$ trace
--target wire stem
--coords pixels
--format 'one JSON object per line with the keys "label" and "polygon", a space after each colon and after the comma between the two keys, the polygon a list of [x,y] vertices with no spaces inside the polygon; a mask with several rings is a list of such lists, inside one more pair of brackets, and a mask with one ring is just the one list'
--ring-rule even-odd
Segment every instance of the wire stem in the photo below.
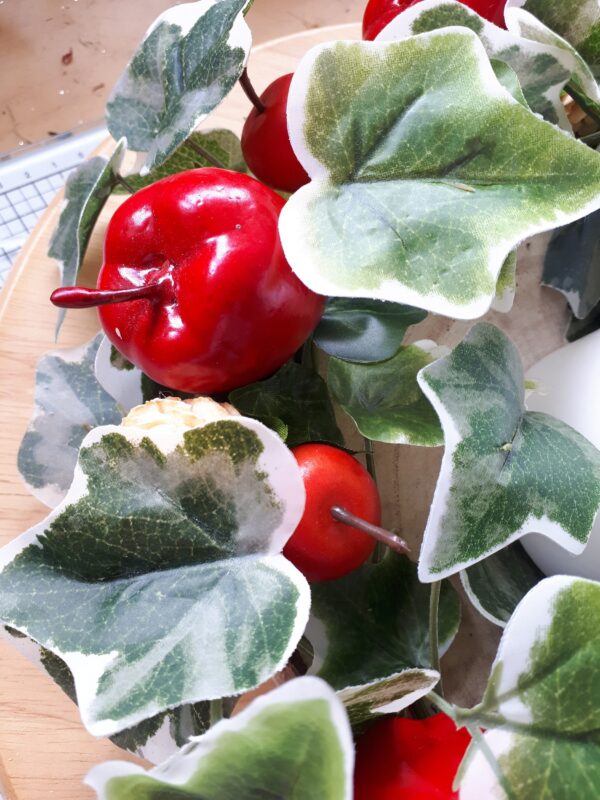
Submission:
{"label": "wire stem", "polygon": [[251,82],[246,68],[244,68],[239,80],[240,84],[246,95],[255,108],[258,113],[262,115],[266,109],[259,96],[255,90]]}
{"label": "wire stem", "polygon": [[367,534],[391,549],[404,554],[409,551],[407,544],[399,537],[387,530],[371,523],[356,516],[345,509],[338,506],[331,507],[331,514],[334,519],[357,529]]}
{"label": "wire stem", "polygon": [[441,674],[439,647],[439,604],[441,588],[441,580],[431,584],[430,595],[429,618],[429,628],[430,660],[432,669],[440,673],[440,680],[438,686],[441,697],[444,695]]}
{"label": "wire stem", "polygon": [[127,180],[120,175],[116,173],[115,178],[116,182],[125,189],[131,194],[134,194],[136,190]]}
{"label": "wire stem", "polygon": [[187,139],[185,144],[198,155],[214,167],[223,169],[227,169],[226,165],[214,156],[202,146],[190,139]]}

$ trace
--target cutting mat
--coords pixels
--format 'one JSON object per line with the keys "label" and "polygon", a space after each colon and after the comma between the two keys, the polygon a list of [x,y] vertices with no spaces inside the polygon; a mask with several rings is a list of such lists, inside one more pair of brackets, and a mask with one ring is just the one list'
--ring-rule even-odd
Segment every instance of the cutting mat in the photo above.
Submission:
{"label": "cutting mat", "polygon": [[[0,642],[0,774],[7,800],[79,800],[93,796],[81,783],[90,766],[109,758],[129,758],[106,740],[94,739],[83,730],[76,708],[49,679],[4,643]],[[44,352],[53,348],[56,313],[47,300],[58,279],[55,264],[45,256],[49,238],[58,218],[61,198],[55,198],[28,240],[0,296],[0,501],[2,509],[0,544],[4,544],[44,517],[48,510],[26,492],[16,468],[16,456],[33,404],[35,364]],[[398,529],[417,553],[441,458],[441,449],[400,448],[383,445],[376,448],[386,524]],[[505,329],[521,348],[527,366],[561,345],[566,321],[565,303],[560,296],[538,286],[544,240],[539,238],[529,249],[525,248],[519,264],[520,286],[514,311],[508,316],[492,314],[488,318]],[[499,632],[463,603],[463,626],[456,642],[445,659],[447,689],[459,703],[476,699],[496,649]],[[359,39],[358,25],[311,31],[269,43],[253,51],[248,70],[260,91],[279,74],[293,71],[299,58],[314,44],[336,38]],[[68,348],[87,341],[99,328],[94,311],[69,312],[58,345]],[[454,346],[471,326],[437,317],[428,320],[410,333],[412,340],[430,338]],[[91,284],[100,264],[103,234],[109,217],[121,199],[111,198],[95,230],[81,275],[81,283]],[[249,106],[240,89],[236,89],[210,121],[210,127],[223,125],[239,132]]]}

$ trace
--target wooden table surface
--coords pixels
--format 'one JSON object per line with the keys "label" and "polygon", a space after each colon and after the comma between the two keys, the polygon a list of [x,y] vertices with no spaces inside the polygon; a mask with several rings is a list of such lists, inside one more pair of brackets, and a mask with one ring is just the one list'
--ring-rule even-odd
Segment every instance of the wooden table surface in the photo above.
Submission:
{"label": "wooden table surface", "polygon": [[[72,800],[93,796],[80,782],[91,766],[105,759],[128,757],[106,740],[94,739],[83,730],[76,708],[45,674],[38,671],[8,645],[0,641],[0,779],[9,800]],[[44,517],[48,510],[27,493],[16,468],[16,453],[32,412],[35,363],[48,349],[53,349],[56,313],[47,300],[57,281],[56,267],[46,255],[48,241],[56,221],[61,198],[57,198],[36,227],[0,297],[0,500],[3,509],[0,544],[4,544]],[[416,558],[441,458],[441,449],[377,446],[376,450],[385,522],[406,537]],[[486,317],[506,330],[518,344],[527,366],[563,344],[566,314],[564,301],[558,294],[538,286],[544,239],[539,237],[530,248],[523,248],[519,262],[519,289],[515,306],[510,315],[490,314]],[[465,703],[477,700],[496,649],[500,631],[481,618],[468,603],[463,603],[463,624],[457,640],[444,660],[446,687],[455,701]],[[314,31],[273,42],[252,52],[249,68],[259,90],[277,75],[293,70],[299,58],[313,44],[334,38],[359,38],[359,26]],[[410,340],[431,338],[451,346],[461,340],[471,324],[432,316],[411,331]],[[68,312],[58,346],[67,348],[87,341],[98,328],[95,311]],[[119,199],[111,198],[94,233],[81,276],[82,284],[92,284],[101,260],[101,246],[106,223]],[[204,128],[224,125],[239,132],[249,104],[237,88]]]}

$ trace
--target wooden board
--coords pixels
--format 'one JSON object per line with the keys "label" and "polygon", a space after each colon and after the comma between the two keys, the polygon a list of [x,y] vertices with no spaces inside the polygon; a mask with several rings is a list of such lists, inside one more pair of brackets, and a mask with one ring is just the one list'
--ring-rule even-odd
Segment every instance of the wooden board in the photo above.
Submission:
{"label": "wooden board", "polygon": [[[79,800],[93,795],[80,783],[91,766],[108,758],[131,758],[105,740],[95,739],[84,731],[76,708],[49,679],[6,644],[0,641],[0,781],[9,800]],[[57,283],[57,269],[45,253],[60,210],[61,198],[57,197],[40,221],[21,254],[0,297],[0,501],[1,507],[0,544],[4,544],[44,517],[48,510],[27,493],[16,467],[16,455],[31,413],[36,362],[48,350],[54,348],[55,309],[48,303],[48,296]],[[441,449],[376,446],[378,472],[383,495],[385,522],[406,537],[416,558],[441,458]],[[565,301],[557,294],[538,286],[544,240],[541,236],[528,248],[523,248],[519,263],[519,288],[515,309],[508,315],[489,314],[489,318],[509,333],[521,350],[527,366],[561,345],[566,322]],[[496,648],[499,632],[464,602],[462,630],[444,661],[447,687],[455,701],[465,703],[477,699]],[[359,39],[359,26],[353,25],[313,31],[272,42],[253,51],[248,70],[260,91],[276,76],[293,70],[299,58],[314,44],[336,38]],[[471,326],[434,316],[411,331],[411,340],[430,338],[454,346]],[[71,347],[89,340],[99,327],[94,311],[69,312],[60,336],[59,347]],[[111,198],[92,237],[80,283],[91,285],[101,262],[102,241],[108,218],[122,199]],[[239,132],[250,106],[238,87],[205,127],[225,126]]]}

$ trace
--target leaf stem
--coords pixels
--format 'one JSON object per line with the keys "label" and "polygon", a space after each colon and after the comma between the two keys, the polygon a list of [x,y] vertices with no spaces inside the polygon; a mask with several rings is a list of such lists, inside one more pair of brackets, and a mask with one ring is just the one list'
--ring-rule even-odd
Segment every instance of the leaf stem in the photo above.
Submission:
{"label": "leaf stem", "polygon": [[202,158],[214,167],[223,169],[227,169],[227,166],[203,147],[195,142],[191,139],[187,139],[185,142],[186,145]]}
{"label": "leaf stem", "polygon": [[410,551],[405,541],[391,532],[385,529],[366,521],[343,508],[338,506],[331,507],[331,514],[334,519],[357,529],[389,547],[397,552],[405,554]]}
{"label": "leaf stem", "polygon": [[515,795],[507,780],[505,775],[487,741],[477,725],[474,723],[466,723],[465,726],[471,736],[473,741],[483,754],[506,795],[507,800],[516,800]]}
{"label": "leaf stem", "polygon": [[374,482],[377,483],[376,469],[373,444],[372,441],[363,436],[365,448],[366,467]]}
{"label": "leaf stem", "polygon": [[586,113],[590,117],[598,124],[600,125],[600,108],[584,94],[573,82],[570,82],[566,85],[565,90],[577,103]]}
{"label": "leaf stem", "polygon": [[434,691],[430,691],[426,696],[437,708],[452,719],[457,723],[457,715],[455,706],[446,700],[440,695]]}
{"label": "leaf stem", "polygon": [[115,174],[115,179],[117,184],[118,184],[128,191],[130,194],[134,194],[136,190],[128,181],[119,174]]}
{"label": "leaf stem", "polygon": [[212,727],[222,719],[223,719],[223,703],[222,699],[218,699],[209,701],[209,714],[210,726]]}
{"label": "leaf stem", "polygon": [[266,109],[259,96],[255,90],[251,82],[246,68],[244,68],[239,80],[240,84],[246,95],[255,108],[258,113],[262,115]]}
{"label": "leaf stem", "polygon": [[440,696],[444,696],[441,672],[439,649],[439,604],[442,581],[437,581],[431,584],[430,593],[429,618],[429,630],[430,660],[432,669],[436,670],[440,675],[440,680],[438,685]]}

